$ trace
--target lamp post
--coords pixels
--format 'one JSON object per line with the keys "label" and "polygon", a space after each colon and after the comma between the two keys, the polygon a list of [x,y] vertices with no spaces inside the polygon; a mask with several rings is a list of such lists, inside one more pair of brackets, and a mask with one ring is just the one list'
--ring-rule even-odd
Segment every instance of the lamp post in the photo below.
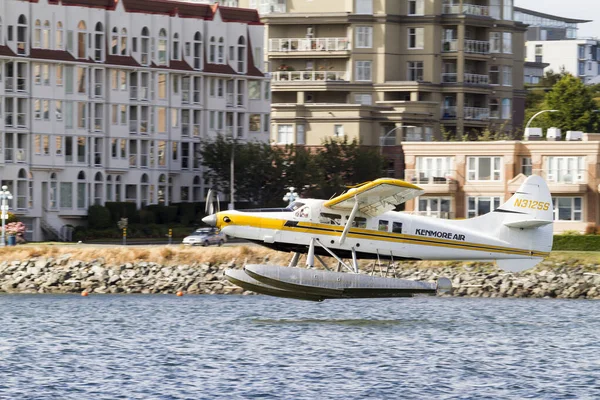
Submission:
{"label": "lamp post", "polygon": [[547,112],[559,112],[559,110],[543,110],[538,112],[531,117],[527,123],[525,128],[525,132],[526,132],[534,118],[535,118],[540,115]]}
{"label": "lamp post", "polygon": [[6,200],[12,200],[13,196],[8,190],[8,186],[2,185],[0,192],[0,219],[2,220],[1,224],[2,232],[1,230],[0,246],[5,246],[5,222],[8,217],[7,213],[9,208]]}
{"label": "lamp post", "polygon": [[283,199],[284,201],[288,201],[288,204],[291,205],[298,197],[298,195],[294,187],[290,187],[289,186],[288,191],[284,196]]}

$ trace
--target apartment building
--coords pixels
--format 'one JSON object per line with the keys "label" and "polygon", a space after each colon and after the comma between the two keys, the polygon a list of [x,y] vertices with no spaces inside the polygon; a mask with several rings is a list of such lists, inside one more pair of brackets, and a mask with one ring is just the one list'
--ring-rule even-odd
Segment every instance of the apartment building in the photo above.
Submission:
{"label": "apartment building", "polygon": [[578,35],[578,24],[592,22],[592,20],[588,20],[567,18],[561,16],[553,15],[519,7],[514,7],[514,19],[527,25],[527,31],[525,37],[525,41],[549,41],[560,40],[577,39]]}
{"label": "apartment building", "polygon": [[403,142],[407,166],[406,180],[422,187],[426,192],[417,199],[407,203],[406,211],[442,218],[470,218],[490,212],[510,198],[529,175],[536,174],[545,178],[552,194],[554,206],[555,233],[573,230],[584,232],[588,226],[600,226],[600,134],[584,134],[570,136],[582,140],[570,141],[519,141],[463,142],[431,143]]}
{"label": "apartment building", "polygon": [[401,177],[402,166],[399,148],[401,141],[442,139],[441,128],[458,135],[477,133],[490,126],[508,130],[521,127],[524,107],[523,76],[523,45],[526,26],[514,20],[512,0],[435,1],[415,0],[330,0],[325,2],[298,0],[238,0],[238,6],[257,8],[265,24],[268,50],[266,54],[272,77],[272,141],[279,144],[320,145],[325,137],[344,136],[361,139],[364,145],[385,146],[384,153],[390,157],[390,169]]}
{"label": "apartment building", "polygon": [[269,83],[263,72],[263,51],[264,29],[256,11],[200,4],[154,0],[2,0],[0,4],[0,153],[1,184],[8,186],[14,197],[11,208],[28,227],[28,238],[34,240],[64,235],[65,225],[80,225],[90,205],[114,201],[134,202],[137,206],[203,201],[209,185],[203,180],[199,152],[200,141],[222,133],[243,140],[267,141],[269,137]]}
{"label": "apartment building", "polygon": [[550,70],[557,72],[563,70],[579,78],[585,83],[589,83],[600,75],[600,41],[593,39],[573,39],[569,40],[537,41],[530,41],[526,42],[526,61],[530,61],[549,64],[545,68],[545,72]]}

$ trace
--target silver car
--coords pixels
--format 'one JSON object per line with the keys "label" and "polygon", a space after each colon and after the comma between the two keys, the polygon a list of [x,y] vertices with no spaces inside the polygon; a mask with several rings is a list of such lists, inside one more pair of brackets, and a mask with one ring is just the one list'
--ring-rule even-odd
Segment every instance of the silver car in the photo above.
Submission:
{"label": "silver car", "polygon": [[182,243],[185,245],[200,245],[204,246],[215,245],[222,246],[227,240],[226,235],[222,232],[214,228],[200,228],[195,230],[192,234],[184,238]]}

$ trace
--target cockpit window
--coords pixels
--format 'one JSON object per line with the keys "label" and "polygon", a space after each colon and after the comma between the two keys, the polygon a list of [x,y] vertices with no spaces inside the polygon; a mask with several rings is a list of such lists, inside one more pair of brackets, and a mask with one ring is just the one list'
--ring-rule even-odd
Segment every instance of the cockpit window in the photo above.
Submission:
{"label": "cockpit window", "polygon": [[297,210],[303,206],[305,205],[305,203],[299,202],[294,202],[287,207],[286,208],[292,211],[296,211]]}

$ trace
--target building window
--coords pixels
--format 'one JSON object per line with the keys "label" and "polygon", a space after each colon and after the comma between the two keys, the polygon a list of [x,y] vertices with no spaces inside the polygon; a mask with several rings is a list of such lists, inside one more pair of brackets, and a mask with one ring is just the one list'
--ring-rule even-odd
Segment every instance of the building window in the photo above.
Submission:
{"label": "building window", "polygon": [[179,35],[180,34],[176,33],[173,35],[172,50],[172,59],[176,60],[180,60],[180,46]]}
{"label": "building window", "polygon": [[166,65],[167,63],[167,33],[165,29],[163,28],[164,29],[160,29],[159,33],[158,46],[158,64],[161,65]]}
{"label": "building window", "polygon": [[503,53],[508,54],[512,54],[512,33],[508,32],[503,32],[502,36],[503,48]]}
{"label": "building window", "polygon": [[408,14],[409,16],[420,15],[424,15],[424,0],[409,0],[408,3]]}
{"label": "building window", "polygon": [[489,71],[489,81],[491,85],[499,85],[500,83],[500,77],[499,66],[497,65],[491,65]]}
{"label": "building window", "polygon": [[44,23],[42,33],[42,42],[41,44],[43,49],[50,49],[50,36],[51,30],[50,23],[47,19]]}
{"label": "building window", "polygon": [[429,197],[421,196],[416,203],[417,208],[416,210],[419,215],[427,216],[431,217],[449,219],[451,218],[451,199],[443,197]]}
{"label": "building window", "polygon": [[278,144],[293,144],[293,134],[294,132],[293,125],[289,124],[282,124],[278,125]]}
{"label": "building window", "polygon": [[261,96],[261,81],[251,80],[249,81],[248,82],[248,95],[249,99],[254,100],[260,100]]}
{"label": "building window", "polygon": [[373,28],[365,26],[356,27],[355,39],[356,41],[356,48],[372,48],[372,40]]}
{"label": "building window", "polygon": [[543,61],[543,45],[535,45],[535,62],[538,63],[542,63]]}
{"label": "building window", "polygon": [[501,157],[468,157],[467,161],[468,163],[468,181],[501,181]]}
{"label": "building window", "polygon": [[343,125],[339,124],[335,124],[337,125],[334,125],[334,136],[337,137],[343,137],[344,135],[344,129]]}
{"label": "building window", "polygon": [[73,206],[73,196],[72,183],[68,182],[61,182],[60,185],[60,208],[72,208]]}
{"label": "building window", "polygon": [[424,49],[424,28],[408,28],[408,49]]}
{"label": "building window", "polygon": [[371,73],[372,62],[370,61],[356,61],[356,65],[355,63],[356,69],[356,81],[371,81],[372,79],[372,71]]}
{"label": "building window", "polygon": [[94,61],[100,62],[104,60],[104,49],[105,45],[104,40],[104,34],[103,25],[99,22],[95,26],[94,43]]}
{"label": "building window", "polygon": [[355,103],[365,105],[372,105],[372,95],[370,94],[356,94],[354,95]]}
{"label": "building window", "polygon": [[209,62],[211,63],[215,63],[216,57],[216,40],[214,36],[213,35],[210,39],[209,48]]}
{"label": "building window", "polygon": [[558,183],[580,183],[585,182],[586,171],[585,164],[585,157],[580,157],[552,156],[546,158],[545,162],[546,174],[546,178],[549,182]]}
{"label": "building window", "polygon": [[418,82],[423,81],[423,62],[421,61],[409,61],[408,64],[408,80],[411,81],[416,81]]}
{"label": "building window", "polygon": [[32,47],[35,48],[40,48],[41,46],[41,22],[38,18],[38,20],[36,20],[34,24],[33,39]]}
{"label": "building window", "polygon": [[119,53],[119,40],[118,29],[117,27],[113,27],[112,31],[111,40],[111,55],[118,55]]}
{"label": "building window", "polygon": [[149,44],[150,40],[149,35],[149,31],[147,27],[144,27],[141,32],[141,64],[144,65],[149,65],[150,61],[149,52]]}
{"label": "building window", "polygon": [[500,118],[500,106],[499,102],[497,98],[491,98],[489,101],[490,114],[490,118],[492,119],[496,119]]}
{"label": "building window", "polygon": [[[246,70],[246,44],[245,37],[240,36],[238,40],[237,53],[237,63],[238,67],[237,71],[240,73],[244,73]],[[219,56],[221,59],[221,49],[223,45],[219,44]],[[221,37],[220,41],[223,39]]]}
{"label": "building window", "polygon": [[521,173],[527,176],[533,175],[532,174],[532,161],[531,157],[522,157],[521,160]]}
{"label": "building window", "polygon": [[[306,140],[305,125],[301,124],[297,124],[299,125],[296,125],[296,144],[301,145],[302,145],[306,144]],[[268,115],[267,117],[266,115],[267,119],[268,121]]]}
{"label": "building window", "polygon": [[79,22],[78,27],[77,41],[78,45],[77,55],[79,59],[87,59],[87,30],[85,22],[83,20]]}
{"label": "building window", "polygon": [[202,37],[200,33],[201,32],[196,32],[194,36],[194,41],[193,45],[194,51],[193,59],[194,69],[198,70],[202,69],[202,54],[203,50],[202,45]]}
{"label": "building window", "polygon": [[485,196],[478,197],[467,197],[467,218],[471,218],[486,214],[498,208],[500,205],[501,198],[492,196],[489,197]]}
{"label": "building window", "polygon": [[501,118],[504,119],[511,119],[512,115],[511,99],[506,98],[502,100],[502,113]]}
{"label": "building window", "polygon": [[434,184],[445,183],[454,176],[453,165],[453,157],[416,157],[416,167],[415,176],[411,179],[411,183],[422,184]]}
{"label": "building window", "polygon": [[552,197],[553,205],[553,212],[555,221],[582,221],[583,216],[583,212],[582,208],[583,206],[581,197]]}
{"label": "building window", "polygon": [[[28,31],[27,20],[24,15],[20,15],[18,19],[17,30],[17,55],[24,55],[28,54],[29,47],[27,41],[27,36]],[[9,41],[10,37],[11,30],[9,30]]]}
{"label": "building window", "polygon": [[493,53],[500,53],[501,51],[501,33],[499,32],[491,32],[490,35],[490,52]]}
{"label": "building window", "polygon": [[63,42],[64,31],[63,30],[63,26],[62,22],[58,21],[56,26],[55,39],[55,48],[58,50],[62,50],[64,45]]}
{"label": "building window", "polygon": [[120,50],[122,56],[127,55],[127,30],[126,28],[122,28],[120,38]]}
{"label": "building window", "polygon": [[512,86],[512,67],[510,66],[503,66],[503,86]]}
{"label": "building window", "polygon": [[373,14],[373,0],[355,0],[355,13],[358,14]]}
{"label": "building window", "polygon": [[513,0],[504,0],[503,5],[504,3],[503,14],[503,19],[506,20],[512,21],[513,19]]}

